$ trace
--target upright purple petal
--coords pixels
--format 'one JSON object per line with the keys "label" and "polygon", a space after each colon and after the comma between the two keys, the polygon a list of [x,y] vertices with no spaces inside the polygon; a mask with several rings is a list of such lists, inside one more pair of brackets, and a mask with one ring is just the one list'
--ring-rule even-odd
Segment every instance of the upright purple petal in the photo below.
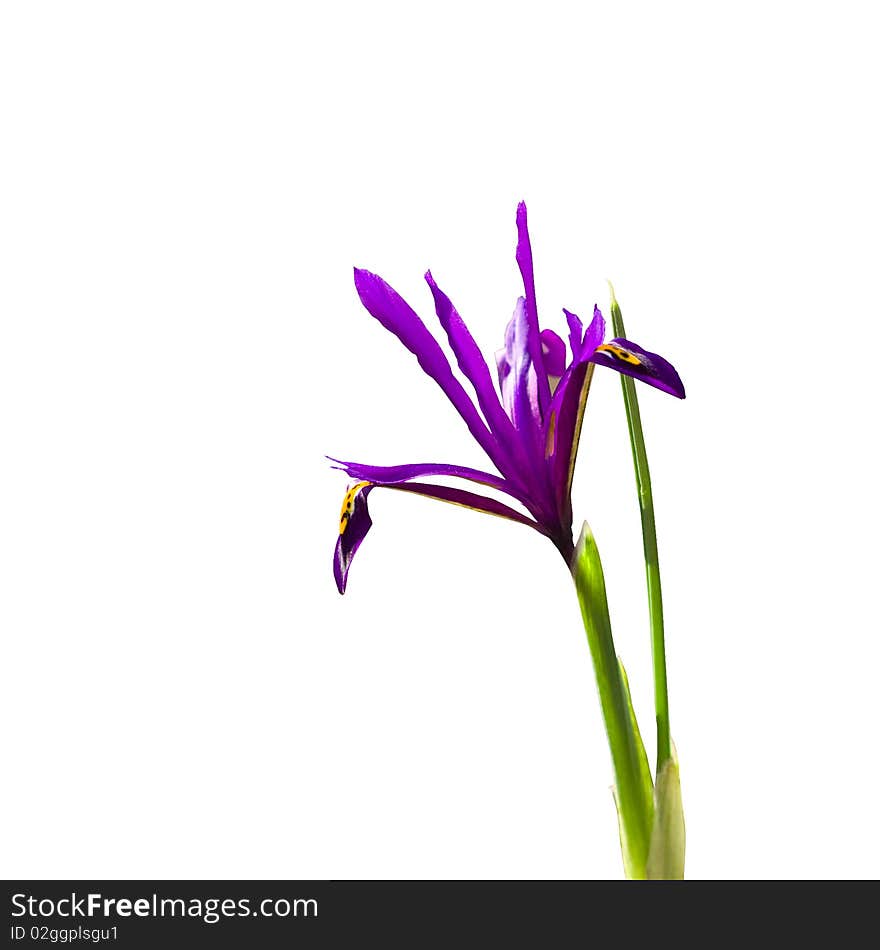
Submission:
{"label": "upright purple petal", "polygon": [[550,407],[547,452],[547,462],[560,520],[564,528],[571,528],[571,485],[586,400],[594,368],[590,362],[583,359],[569,366],[556,391]]}
{"label": "upright purple petal", "polygon": [[594,305],[593,319],[585,331],[581,349],[582,355],[588,356],[601,344],[604,339],[606,327],[606,323],[602,314],[598,306]]}
{"label": "upright purple petal", "polygon": [[589,358],[604,337],[605,327],[604,317],[598,307],[594,307],[593,319],[584,333],[579,316],[565,310],[571,332],[572,346],[576,356],[559,383],[550,405],[547,450],[548,463],[560,517],[566,528],[571,522],[571,485],[585,406],[593,369]]}
{"label": "upright purple petal", "polygon": [[499,368],[504,406],[520,436],[532,450],[540,432],[542,423],[538,402],[536,371],[528,345],[529,327],[525,298],[519,297],[514,312],[505,334],[505,351],[503,356],[499,355]]}
{"label": "upright purple petal", "polygon": [[540,520],[551,523],[556,517],[556,500],[545,461],[546,434],[538,406],[536,374],[527,345],[527,315],[525,300],[520,297],[505,335],[505,350],[496,354],[503,403],[514,424],[519,445],[527,456],[522,472],[528,479],[527,486],[530,493],[530,508]]}
{"label": "upright purple petal", "polygon": [[523,201],[518,204],[516,220],[518,235],[516,258],[524,282],[526,319],[524,335],[526,346],[536,375],[537,401],[540,417],[543,421],[550,399],[550,389],[541,354],[532,254],[528,230],[526,205]]}
{"label": "upright purple petal", "polygon": [[461,371],[474,387],[479,405],[487,422],[509,464],[501,469],[505,474],[522,483],[523,479],[516,472],[522,472],[526,458],[520,449],[516,432],[510,419],[502,406],[492,380],[489,368],[484,357],[463,320],[447,296],[437,285],[430,271],[424,275],[434,298],[437,316],[446,334]]}
{"label": "upright purple petal", "polygon": [[453,374],[447,358],[436,340],[415,312],[398,293],[380,277],[366,270],[355,269],[355,285],[360,298],[365,307],[383,326],[394,334],[417,358],[422,369],[435,380],[459,412],[474,437],[496,465],[502,460],[497,441],[489,430],[460,382]]}
{"label": "upright purple petal", "polygon": [[505,328],[504,347],[495,353],[498,378],[502,404],[505,411],[509,418],[513,419],[514,412],[513,401],[515,390],[514,380],[510,377],[513,371],[512,363],[515,331],[514,319],[512,317]]}
{"label": "upright purple petal", "polygon": [[583,324],[579,317],[575,314],[563,308],[568,324],[570,332],[569,337],[573,358],[576,362],[579,356],[583,346]]}
{"label": "upright purple petal", "polygon": [[591,362],[613,369],[622,374],[632,377],[679,398],[685,398],[685,389],[677,371],[667,360],[657,354],[645,350],[637,344],[622,338],[615,338],[608,343],[600,345],[591,356]]}

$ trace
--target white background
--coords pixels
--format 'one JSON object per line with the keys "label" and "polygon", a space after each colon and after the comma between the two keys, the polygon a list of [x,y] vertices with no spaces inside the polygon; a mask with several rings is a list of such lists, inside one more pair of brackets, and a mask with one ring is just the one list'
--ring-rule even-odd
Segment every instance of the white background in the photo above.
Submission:
{"label": "white background", "polygon": [[[586,315],[614,279],[631,337],[673,360],[689,388],[685,403],[640,386],[655,491],[668,630],[672,724],[681,760],[692,878],[876,876],[878,675],[876,437],[878,193],[876,25],[870,3],[344,4],[5,3],[0,21],[0,309],[0,571],[1,581],[4,877],[620,877],[607,748],[576,600],[563,564],[549,544],[522,527],[400,493],[372,493],[374,529],[356,560],[345,599],[334,590],[330,560],[346,477],[329,469],[323,453],[379,464],[434,460],[485,465],[459,418],[405,350],[359,307],[351,265],[378,270],[436,326],[422,274],[429,265],[488,353],[498,346],[520,287],[514,260],[516,201],[528,200],[542,324],[561,329],[562,305]],[[589,518],[603,554],[615,631],[652,756],[652,696],[638,516],[618,378],[596,370],[575,485],[576,516]]]}

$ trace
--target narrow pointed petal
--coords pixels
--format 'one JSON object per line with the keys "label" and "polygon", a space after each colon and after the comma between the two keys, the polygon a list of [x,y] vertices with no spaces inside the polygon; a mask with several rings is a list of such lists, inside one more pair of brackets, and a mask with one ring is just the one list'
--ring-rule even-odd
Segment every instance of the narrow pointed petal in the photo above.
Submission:
{"label": "narrow pointed petal", "polygon": [[[586,330],[582,331],[582,322],[576,314],[565,311],[572,334],[572,346],[577,354],[563,376],[551,400],[550,412],[554,420],[554,439],[548,455],[563,455],[567,467],[572,450],[576,451],[583,409],[581,393],[586,377],[585,367],[589,362],[589,357],[603,340],[605,331],[605,320],[598,307],[594,307],[593,318]],[[572,413],[580,405],[579,413]]]}
{"label": "narrow pointed petal", "polygon": [[349,490],[345,497],[341,513],[339,534],[337,538],[334,555],[334,576],[340,595],[345,593],[349,570],[354,556],[373,524],[367,506],[367,498],[372,487],[369,483],[360,483]]}
{"label": "narrow pointed petal", "polygon": [[594,368],[590,361],[582,360],[569,367],[554,395],[550,411],[551,428],[548,432],[547,456],[549,469],[560,519],[564,527],[568,528],[571,524],[571,486],[584,411]]}
{"label": "narrow pointed petal", "polygon": [[508,519],[533,528],[542,534],[547,534],[544,528],[535,521],[495,499],[465,490],[441,485],[413,482],[409,482],[386,486],[393,489],[415,493],[457,505]]}
{"label": "narrow pointed petal", "polygon": [[380,277],[366,270],[355,269],[355,285],[360,298],[365,307],[382,325],[396,336],[417,358],[422,369],[435,380],[459,412],[476,440],[497,465],[501,457],[497,441],[489,430],[461,383],[453,374],[447,358],[436,340],[415,312],[398,293]]}
{"label": "narrow pointed petal", "polygon": [[480,407],[491,431],[498,441],[500,449],[511,463],[503,469],[510,473],[522,469],[524,458],[518,448],[517,436],[510,419],[501,404],[485,359],[463,320],[446,294],[438,286],[429,270],[424,276],[434,298],[437,316],[446,334],[460,369],[473,386]]}
{"label": "narrow pointed petal", "polygon": [[329,459],[337,464],[332,467],[338,468],[345,472],[352,478],[382,485],[388,486],[418,478],[437,476],[463,478],[505,492],[525,503],[520,493],[506,480],[496,475],[467,467],[441,463],[419,463],[394,466],[374,466],[334,459]]}
{"label": "narrow pointed petal", "polygon": [[583,325],[578,315],[563,308],[568,324],[570,333],[569,338],[573,359],[577,360],[582,349],[583,343]]}
{"label": "narrow pointed petal", "polygon": [[516,258],[522,277],[525,291],[526,311],[525,342],[536,376],[537,402],[541,420],[550,402],[550,391],[541,353],[532,254],[528,229],[526,205],[523,201],[518,205],[516,219],[518,235]]}
{"label": "narrow pointed petal", "polygon": [[645,350],[637,344],[623,338],[615,338],[608,343],[600,345],[592,355],[591,360],[595,364],[605,366],[632,377],[679,398],[685,398],[685,388],[675,368],[666,360],[657,354]]}
{"label": "narrow pointed petal", "polygon": [[581,347],[582,355],[587,356],[594,351],[603,342],[606,329],[606,322],[602,313],[598,306],[594,305],[593,319],[591,321],[585,332]]}
{"label": "narrow pointed petal", "polygon": [[592,376],[593,367],[588,357],[602,341],[605,331],[604,317],[598,307],[594,307],[593,319],[584,332],[579,316],[565,310],[571,332],[572,346],[577,355],[563,376],[550,404],[547,451],[550,473],[561,521],[567,528],[571,521],[571,485],[587,396]]}

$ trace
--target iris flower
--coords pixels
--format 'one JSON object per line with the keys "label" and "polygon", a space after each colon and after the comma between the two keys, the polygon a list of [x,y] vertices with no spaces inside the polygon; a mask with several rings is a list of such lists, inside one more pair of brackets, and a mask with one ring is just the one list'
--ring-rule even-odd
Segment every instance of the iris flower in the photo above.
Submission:
{"label": "iris flower", "polygon": [[[627,878],[681,878],[684,872],[684,822],[677,762],[670,734],[661,592],[650,479],[634,379],[683,399],[686,393],[671,363],[627,339],[620,310],[612,291],[611,315],[616,337],[605,343],[605,321],[597,306],[586,329],[578,315],[564,309],[568,330],[568,346],[556,332],[539,326],[526,206],[518,205],[516,258],[525,287],[505,332],[504,347],[496,355],[497,389],[488,363],[452,303],[428,271],[426,275],[437,317],[462,375],[472,386],[477,402],[470,397],[438,342],[409,304],[379,276],[356,268],[354,285],[365,308],[415,355],[424,371],[441,387],[494,467],[495,473],[448,463],[417,463],[385,467],[331,460],[355,481],[344,498],[334,558],[334,573],[339,592],[344,593],[352,560],[372,525],[367,498],[375,487],[407,491],[523,523],[549,539],[565,560],[574,581],[593,664],[612,759],[622,854]],[[625,671],[614,646],[602,566],[593,536],[586,522],[576,546],[573,540],[571,486],[585,404],[595,365],[620,372],[642,518],[654,675],[657,748],[656,784],[652,777],[633,707]],[[526,514],[484,493],[487,488],[503,493],[522,507]],[[455,487],[423,481],[436,475],[457,481]]]}
{"label": "iris flower", "polygon": [[[520,202],[516,218],[518,237],[515,257],[525,286],[505,331],[504,346],[496,355],[497,390],[487,361],[448,296],[438,286],[429,270],[425,275],[437,317],[462,375],[471,383],[476,396],[476,405],[454,372],[440,344],[411,306],[382,278],[366,270],[354,269],[355,286],[363,306],[415,356],[425,373],[440,386],[496,469],[495,473],[449,463],[419,463],[379,466],[330,459],[355,482],[344,497],[334,558],[334,575],[340,594],[345,591],[352,560],[372,525],[367,498],[375,487],[405,491],[495,515],[526,525],[549,539],[570,566],[575,550],[572,532],[571,487],[585,403],[595,365],[611,369],[682,399],[685,394],[679,375],[667,360],[620,336],[605,343],[605,319],[597,306],[586,329],[578,315],[565,309],[569,345],[552,329],[540,329],[526,207]],[[445,486],[421,480],[436,475],[498,490],[520,504],[528,515],[472,488]]]}

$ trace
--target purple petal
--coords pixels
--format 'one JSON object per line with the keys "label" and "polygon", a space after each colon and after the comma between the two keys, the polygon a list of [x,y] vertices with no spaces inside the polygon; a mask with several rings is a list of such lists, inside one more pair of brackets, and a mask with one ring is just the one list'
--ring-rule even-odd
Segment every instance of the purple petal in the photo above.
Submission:
{"label": "purple petal", "polygon": [[528,318],[525,299],[520,297],[505,333],[505,350],[497,355],[502,396],[504,407],[510,417],[522,443],[526,445],[528,451],[534,455],[535,447],[541,443],[540,435],[542,424],[538,402],[536,373],[528,347]]}
{"label": "purple petal", "polygon": [[[550,411],[554,418],[554,436],[553,441],[555,454],[570,455],[573,444],[576,450],[576,430],[579,431],[581,418],[568,412],[580,402],[580,391],[585,379],[584,372],[574,377],[574,371],[578,366],[587,364],[591,356],[604,337],[605,327],[604,317],[598,307],[594,307],[593,319],[577,343],[578,354],[574,359],[559,384],[551,402]],[[564,311],[569,318],[573,341],[579,336],[578,328],[582,327],[581,321],[575,314]]]}
{"label": "purple petal", "polygon": [[463,320],[447,296],[438,286],[429,271],[424,275],[434,298],[437,316],[448,338],[451,348],[464,375],[473,385],[480,407],[492,433],[496,436],[500,447],[510,460],[511,464],[505,467],[508,473],[513,474],[518,470],[522,470],[524,459],[520,451],[516,434],[512,423],[502,406],[492,380],[489,368],[484,357]]}
{"label": "purple petal", "polygon": [[571,484],[585,405],[593,370],[593,365],[584,359],[571,365],[561,380],[552,400],[549,414],[548,443],[547,448],[548,464],[560,519],[564,527],[571,527]]}
{"label": "purple petal", "polygon": [[448,361],[438,343],[418,316],[402,297],[380,277],[365,270],[355,269],[355,285],[363,305],[384,327],[392,332],[417,358],[422,369],[435,380],[459,412],[474,437],[496,465],[500,455],[498,443],[487,427],[460,382],[453,374]]}
{"label": "purple petal", "polygon": [[522,276],[525,292],[525,301],[526,319],[524,339],[536,375],[537,391],[537,402],[541,420],[550,401],[550,391],[546,373],[541,355],[532,255],[527,220],[527,210],[524,202],[519,202],[516,219],[518,235],[516,258]]}
{"label": "purple petal", "polygon": [[503,403],[514,424],[520,449],[527,455],[519,473],[526,480],[530,498],[529,508],[542,523],[551,523],[556,517],[557,506],[545,460],[546,437],[538,406],[536,374],[526,345],[527,335],[527,315],[524,298],[520,298],[505,334],[505,350],[496,354]]}
{"label": "purple petal", "polygon": [[598,306],[594,305],[593,319],[585,332],[582,344],[582,353],[588,356],[601,344],[604,339],[606,327],[606,323],[602,314]]}
{"label": "purple petal", "polygon": [[548,379],[555,377],[557,382],[563,375],[566,365],[566,349],[564,341],[551,328],[541,331],[540,337],[542,346],[542,356]]}
{"label": "purple petal", "polygon": [[573,340],[577,339],[577,355],[559,383],[550,405],[547,452],[551,476],[561,520],[566,525],[570,524],[571,514],[570,491],[587,394],[592,376],[592,368],[589,357],[604,338],[605,321],[598,308],[594,307],[593,318],[581,339],[582,325],[580,319],[574,314],[565,310]]}
{"label": "purple petal", "polygon": [[679,398],[685,398],[685,389],[677,372],[671,364],[659,355],[645,350],[637,344],[622,338],[615,338],[608,343],[600,345],[590,358],[592,362],[615,370],[625,375],[632,377]]}
{"label": "purple petal", "polygon": [[334,467],[346,472],[351,477],[360,481],[367,481],[379,485],[388,486],[418,478],[433,476],[455,477],[467,479],[505,492],[522,501],[521,494],[504,479],[496,475],[467,467],[441,463],[421,463],[392,466],[373,466],[333,459],[329,459],[337,464]]}
{"label": "purple petal", "polygon": [[445,486],[414,482],[386,486],[394,489],[415,493],[515,521],[533,528],[542,534],[547,534],[544,528],[535,521],[506,505],[491,498],[465,490]]}
{"label": "purple petal", "polygon": [[[505,332],[505,350],[503,356],[499,355],[499,380],[503,376],[501,383],[504,407],[511,419],[515,428],[521,432],[528,427],[540,426],[540,418],[537,400],[537,382],[531,355],[528,349],[528,320],[525,299],[520,297]],[[502,370],[501,362],[506,363],[506,369]]]}
{"label": "purple petal", "polygon": [[579,356],[582,348],[583,324],[579,317],[575,314],[563,308],[568,324],[570,332],[569,337],[573,358],[575,361]]}
{"label": "purple petal", "polygon": [[344,595],[346,587],[348,574],[354,556],[372,525],[367,505],[367,498],[372,486],[368,484],[360,483],[349,490],[345,497],[340,520],[340,529],[334,553],[334,575],[339,593]]}

